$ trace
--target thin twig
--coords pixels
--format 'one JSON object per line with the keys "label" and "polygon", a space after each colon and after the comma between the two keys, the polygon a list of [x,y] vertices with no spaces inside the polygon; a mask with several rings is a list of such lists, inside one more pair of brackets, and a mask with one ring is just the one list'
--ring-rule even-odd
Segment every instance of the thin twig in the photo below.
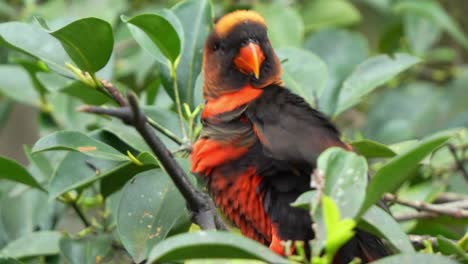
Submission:
{"label": "thin twig", "polygon": [[85,227],[90,227],[91,225],[90,221],[87,219],[85,215],[75,201],[74,200],[71,204],[71,205],[75,212],[76,213],[83,223]]}
{"label": "thin twig", "polygon": [[154,120],[150,118],[148,118],[148,124],[152,127],[166,136],[173,141],[179,145],[183,145],[184,143],[182,139],[181,139],[169,130],[164,127]]}
{"label": "thin twig", "polygon": [[396,221],[401,222],[409,221],[413,220],[428,219],[432,219],[438,217],[438,215],[434,213],[430,212],[407,212],[409,213],[404,213],[393,215]]}
{"label": "thin twig", "polygon": [[453,156],[454,159],[458,169],[462,174],[466,181],[468,181],[468,173],[464,166],[464,165],[462,160],[458,158],[457,151],[456,147],[452,144],[448,144],[448,147]]}
{"label": "thin twig", "polygon": [[118,90],[109,82],[105,80],[101,80],[102,87],[108,92],[118,105],[122,107],[127,105],[126,101],[125,100]]}
{"label": "thin twig", "polygon": [[462,208],[447,206],[444,204],[431,204],[419,201],[411,201],[403,200],[391,194],[386,194],[384,197],[385,200],[394,202],[398,204],[413,208],[419,211],[431,212],[440,215],[445,215],[461,219],[468,219],[468,210],[465,210]]}

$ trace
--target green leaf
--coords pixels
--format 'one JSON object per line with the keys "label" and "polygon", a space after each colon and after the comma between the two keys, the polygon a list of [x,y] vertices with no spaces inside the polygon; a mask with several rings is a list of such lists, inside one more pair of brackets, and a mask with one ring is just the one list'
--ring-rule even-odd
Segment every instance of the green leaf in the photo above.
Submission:
{"label": "green leaf", "polygon": [[364,227],[381,235],[387,239],[399,252],[404,253],[414,253],[415,251],[408,237],[401,227],[395,219],[382,209],[376,206],[372,206],[361,218],[365,225]]}
{"label": "green leaf", "polygon": [[317,196],[318,192],[316,190],[312,190],[301,194],[292,204],[291,202],[291,206],[305,209],[309,210],[311,206],[310,206],[313,201],[319,198]]}
{"label": "green leaf", "polygon": [[377,202],[385,192],[393,192],[403,183],[407,180],[411,173],[419,164],[419,162],[436,149],[443,145],[450,137],[454,133],[448,132],[444,133],[441,133],[428,137],[403,153],[395,157],[376,172],[369,184],[365,201],[360,211],[360,214],[365,213],[367,209]]}
{"label": "green leaf", "polygon": [[15,161],[8,159],[4,157],[0,157],[0,179],[5,179],[21,183],[31,187],[36,188],[40,190],[44,190],[43,188],[29,172]]}
{"label": "green leaf", "polygon": [[272,45],[274,48],[287,47],[300,47],[303,41],[304,33],[304,24],[298,12],[292,8],[287,8],[279,4],[257,4],[253,8],[265,18],[268,28],[268,35]]}
{"label": "green leaf", "polygon": [[436,264],[457,264],[457,262],[447,257],[442,256],[433,254],[415,253],[417,254],[402,254],[390,256],[373,262],[371,263],[376,264],[394,264],[413,263]]}
{"label": "green leaf", "polygon": [[320,96],[327,82],[327,78],[328,74],[327,67],[323,61],[315,55],[305,50],[296,48],[283,48],[276,51],[280,60],[285,60],[282,65],[283,69],[282,77],[287,87],[297,94],[304,98],[310,105],[315,106],[316,99]]}
{"label": "green leaf", "polygon": [[302,13],[306,31],[315,30],[326,27],[331,27],[346,26],[354,24],[361,20],[361,16],[359,12],[351,3],[346,0],[317,0],[313,1],[308,1],[303,8],[301,12]]}
{"label": "green leaf", "polygon": [[74,131],[59,131],[46,136],[38,140],[33,147],[33,152],[37,152],[55,150],[66,150],[77,151],[93,157],[110,160],[119,161],[127,161],[129,158],[122,154],[112,147],[80,132]]}
{"label": "green leaf", "polygon": [[[336,147],[334,148],[329,148],[320,155],[317,162],[317,173],[323,175],[325,179],[325,183],[324,194],[328,195],[336,203],[343,218],[354,218],[357,214],[364,200],[365,196],[367,181],[367,164],[364,158],[354,153]],[[353,197],[353,199],[349,199],[349,195]]]}
{"label": "green leaf", "polygon": [[[328,66],[329,76],[327,84],[319,100],[319,108],[330,116],[335,111],[342,82],[354,69],[358,64],[365,60],[369,53],[369,47],[366,39],[361,33],[340,29],[325,29],[311,35],[305,42],[304,47],[318,55]],[[354,52],[349,52],[351,50]]]}
{"label": "green leaf", "polygon": [[114,40],[111,25],[105,21],[97,18],[90,17],[77,20],[55,31],[49,31],[49,33],[58,39],[61,43],[63,47],[76,65],[82,70],[91,73],[95,73],[104,67],[110,59],[112,53]]}
{"label": "green leaf", "polygon": [[179,218],[186,213],[184,200],[169,177],[161,169],[154,169],[137,175],[125,185],[119,205],[117,220],[117,229],[122,243],[132,257],[135,262],[139,263],[147,258],[150,250],[153,246],[163,240],[167,235]]}
{"label": "green leaf", "polygon": [[187,233],[171,237],[156,245],[152,250],[148,259],[148,263],[156,263],[180,261],[190,259],[227,259],[231,258],[242,259],[250,259],[261,260],[270,263],[285,264],[289,263],[287,259],[282,258],[274,253],[268,248],[254,241],[237,234],[215,231],[201,231],[194,233]]}
{"label": "green leaf", "polygon": [[56,231],[41,231],[39,232],[35,232],[28,235],[22,237],[10,243],[2,249],[0,251],[0,256],[16,258],[22,258],[26,257],[39,256],[54,255],[59,253],[59,245],[60,233]]}
{"label": "green leaf", "polygon": [[71,96],[81,99],[85,104],[96,105],[101,105],[105,103],[110,101],[110,97],[105,94],[99,90],[93,87],[88,86],[80,81],[76,81],[60,89],[60,91]]}
{"label": "green leaf", "polygon": [[57,39],[50,35],[38,26],[25,23],[16,22],[0,23],[0,37],[10,45],[26,53],[36,57],[44,61],[44,62],[55,70],[62,74],[70,76],[70,72],[65,66],[65,62],[71,62],[71,58],[67,54]]}
{"label": "green leaf", "polygon": [[457,42],[467,49],[468,49],[468,38],[466,35],[455,22],[452,18],[440,5],[437,1],[428,0],[418,1],[417,2],[410,0],[411,1],[406,0],[404,1],[400,1],[394,6],[394,10],[399,13],[403,13],[410,12],[413,14],[415,13],[429,18],[450,34]]}
{"label": "green leaf", "polygon": [[28,73],[25,69],[19,66],[11,65],[0,65],[0,94],[1,94],[14,100],[23,103],[33,106],[39,106],[40,104],[39,95],[34,86],[32,79]]}
{"label": "green leaf", "polygon": [[140,46],[154,56],[157,61],[171,68],[171,65],[175,66],[182,50],[183,45],[182,36],[177,29],[181,27],[180,22],[176,16],[169,10],[165,10],[160,14],[146,14],[138,15],[129,19],[122,17],[122,20],[127,23],[127,25],[134,39],[138,42]]}
{"label": "green leaf", "polygon": [[99,236],[78,239],[74,239],[67,237],[63,237],[60,241],[60,245],[59,243],[61,253],[63,254],[68,263],[73,264],[93,264],[98,263],[108,254],[111,249],[112,243],[112,237],[108,235],[103,235]]}
{"label": "green leaf", "polygon": [[350,76],[344,81],[338,98],[337,109],[334,115],[336,116],[345,110],[353,106],[359,102],[361,98],[379,86],[385,83],[403,71],[414,65],[420,61],[418,58],[402,53],[398,53],[392,58],[387,55],[380,55],[369,59],[360,64]]}
{"label": "green leaf", "polygon": [[417,13],[411,12],[407,12],[404,16],[404,26],[405,36],[412,51],[417,55],[421,56],[425,54],[441,36],[442,31],[438,24],[429,17]]}
{"label": "green leaf", "polygon": [[[181,100],[182,102],[186,102],[193,106],[193,97],[197,76],[200,74],[202,65],[203,50],[205,41],[213,26],[213,8],[210,0],[185,0],[174,6],[172,10],[179,20],[183,28],[184,39],[183,44],[183,49],[177,69],[178,84]],[[170,75],[165,78],[170,79]]]}
{"label": "green leaf", "polygon": [[[21,262],[13,258],[6,258],[0,257],[0,264],[23,264],[23,262]],[[1,6],[1,2],[0,4]]]}
{"label": "green leaf", "polygon": [[457,245],[458,244],[440,235],[438,235],[437,238],[438,247],[439,251],[445,255],[455,255],[457,256],[465,262],[468,261],[468,257],[462,248]]}
{"label": "green leaf", "polygon": [[353,148],[353,150],[367,158],[385,158],[394,157],[396,154],[392,149],[380,143],[366,139],[355,141],[354,141],[350,143]]}
{"label": "green leaf", "polygon": [[156,162],[149,153],[142,153],[136,157],[144,165],[137,165],[130,161],[122,162],[118,162],[91,158],[88,156],[78,152],[69,152],[60,163],[51,179],[48,187],[49,195],[51,199],[55,198],[71,190],[80,190],[89,186],[96,181],[100,181],[102,194],[106,197],[123,186],[125,182],[138,173],[147,170],[154,168],[156,166]]}
{"label": "green leaf", "polygon": [[52,228],[55,215],[57,206],[54,202],[48,201],[48,195],[35,189],[20,190],[19,188],[12,188],[12,190],[0,198],[0,230],[3,229],[5,237],[9,241],[14,240],[29,234],[38,229],[43,230],[47,230]]}

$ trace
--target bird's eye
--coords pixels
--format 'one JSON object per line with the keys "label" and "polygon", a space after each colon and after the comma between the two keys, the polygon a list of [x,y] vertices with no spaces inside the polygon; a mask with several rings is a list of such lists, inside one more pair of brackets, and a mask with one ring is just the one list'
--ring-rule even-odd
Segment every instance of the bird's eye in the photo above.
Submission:
{"label": "bird's eye", "polygon": [[220,49],[220,43],[219,42],[215,42],[212,47],[213,51],[216,51]]}

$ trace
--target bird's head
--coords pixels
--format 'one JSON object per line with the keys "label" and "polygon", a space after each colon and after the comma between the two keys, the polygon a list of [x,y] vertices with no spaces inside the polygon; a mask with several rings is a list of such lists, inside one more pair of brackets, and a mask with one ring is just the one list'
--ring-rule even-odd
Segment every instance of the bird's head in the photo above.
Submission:
{"label": "bird's head", "polygon": [[253,88],[262,88],[273,83],[280,82],[281,70],[281,66],[279,61],[271,46],[267,33],[266,23],[262,16],[253,11],[240,10],[230,13],[224,16],[215,24],[213,31],[206,40],[203,63],[204,83],[204,94],[205,98],[216,97],[228,92],[232,92],[250,84]]}

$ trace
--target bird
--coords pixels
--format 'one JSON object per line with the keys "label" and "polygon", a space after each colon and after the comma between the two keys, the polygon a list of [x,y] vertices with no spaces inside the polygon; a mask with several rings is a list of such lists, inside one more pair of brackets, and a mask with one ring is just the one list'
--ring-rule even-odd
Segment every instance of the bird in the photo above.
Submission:
{"label": "bird", "polygon": [[[302,98],[289,90],[282,80],[282,67],[269,39],[265,19],[253,10],[239,10],[224,15],[217,21],[205,42],[202,66],[204,106],[200,117],[202,128],[199,138],[193,145],[191,156],[191,172],[203,179],[215,203],[229,220],[240,229],[242,234],[267,246],[274,252],[284,256],[285,250],[282,241],[309,241],[314,238],[313,221],[308,211],[301,208],[292,207],[291,203],[301,194],[310,190],[310,177],[316,166],[318,156],[329,147],[339,147],[352,152],[352,147],[340,140],[340,132],[325,115],[313,108]],[[347,263],[359,256],[364,264],[387,255],[387,251],[380,239],[369,233],[358,229],[352,239],[340,249],[334,259],[334,264]]]}

